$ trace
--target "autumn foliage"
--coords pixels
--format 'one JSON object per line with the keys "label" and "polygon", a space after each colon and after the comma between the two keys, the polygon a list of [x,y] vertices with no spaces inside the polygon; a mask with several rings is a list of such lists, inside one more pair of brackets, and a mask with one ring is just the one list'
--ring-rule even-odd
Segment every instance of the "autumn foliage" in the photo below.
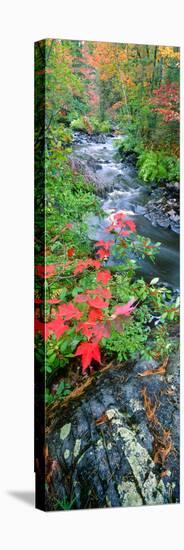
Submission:
{"label": "autumn foliage", "polygon": [[[73,275],[76,279],[82,275],[84,271],[92,270],[96,275],[96,281],[97,285],[93,288],[86,288],[85,292],[80,292],[76,293],[72,301],[59,304],[57,299],[48,300],[48,303],[56,306],[51,312],[51,320],[44,322],[37,318],[35,320],[35,331],[41,334],[42,338],[46,340],[53,335],[57,340],[73,326],[76,333],[81,335],[81,342],[76,348],[74,356],[81,357],[82,370],[83,374],[88,367],[92,368],[92,361],[101,364],[100,342],[104,338],[109,338],[111,326],[119,316],[124,317],[130,316],[133,312],[135,308],[135,299],[131,299],[127,304],[117,305],[111,309],[110,302],[112,295],[108,285],[112,278],[110,271],[104,266],[104,262],[109,257],[111,248],[114,244],[114,239],[97,241],[95,245],[96,255],[99,259],[88,258],[84,259],[74,260],[75,264],[73,271]],[[107,227],[107,232],[118,231],[120,240],[124,238],[123,233],[123,228],[127,227],[126,236],[137,229],[133,221],[127,220],[123,211],[119,211],[113,218],[112,224]],[[51,264],[47,266],[36,266],[36,273],[38,277],[53,278],[59,273],[59,265],[55,264]],[[67,256],[73,258],[76,249],[72,246],[72,255],[67,252]],[[42,303],[42,300],[36,299],[37,304]],[[68,267],[68,261],[65,266]]]}

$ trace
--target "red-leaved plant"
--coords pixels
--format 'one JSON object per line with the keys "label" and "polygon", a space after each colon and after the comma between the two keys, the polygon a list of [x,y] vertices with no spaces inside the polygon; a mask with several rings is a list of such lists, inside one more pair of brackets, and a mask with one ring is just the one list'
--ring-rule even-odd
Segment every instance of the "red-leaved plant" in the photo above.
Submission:
{"label": "red-leaved plant", "polygon": [[[108,259],[110,252],[112,246],[116,246],[126,237],[130,237],[130,233],[136,232],[136,224],[131,220],[126,220],[124,211],[119,211],[111,216],[112,223],[107,227],[107,231],[115,235],[115,242],[113,239],[108,241],[103,240],[96,242],[95,246],[97,259],[90,258],[75,260],[73,275],[77,277],[81,276],[85,270],[95,270],[96,274],[96,288],[86,288],[84,292],[78,292],[70,302],[61,304],[58,299],[48,299],[48,304],[54,304],[56,308],[52,313],[52,319],[47,322],[43,322],[38,318],[35,319],[35,331],[40,333],[46,341],[53,333],[57,340],[72,327],[74,327],[76,334],[81,336],[81,341],[74,351],[76,357],[81,357],[82,369],[83,375],[89,366],[92,371],[92,361],[101,364],[101,358],[100,343],[103,338],[109,338],[111,326],[114,323],[117,329],[122,329],[122,323],[119,321],[132,314],[136,306],[136,298],[131,298],[126,304],[118,305],[110,309],[110,302],[112,294],[108,286],[112,278],[110,271],[105,266],[103,262]],[[43,266],[36,266],[36,274],[40,277],[53,277],[59,273],[57,264]],[[68,249],[66,256],[71,259],[75,254],[75,248],[73,247]],[[36,304],[42,303],[42,300],[36,298]],[[65,265],[68,267],[68,260]]]}

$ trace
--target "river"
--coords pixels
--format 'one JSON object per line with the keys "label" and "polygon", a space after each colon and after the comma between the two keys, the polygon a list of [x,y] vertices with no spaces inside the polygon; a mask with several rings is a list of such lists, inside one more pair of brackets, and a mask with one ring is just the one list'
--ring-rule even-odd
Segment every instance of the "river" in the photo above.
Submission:
{"label": "river", "polygon": [[100,197],[101,206],[105,214],[104,220],[94,216],[88,216],[89,237],[93,240],[107,239],[106,227],[109,223],[109,217],[111,213],[121,210],[126,211],[129,219],[133,219],[136,224],[138,234],[150,237],[152,243],[160,242],[160,248],[154,264],[149,259],[141,260],[141,272],[146,278],[159,277],[161,282],[177,291],[179,286],[179,237],[177,233],[168,228],[164,228],[153,224],[145,217],[146,213],[146,205],[150,196],[150,186],[143,183],[138,177],[137,171],[134,166],[121,161],[117,157],[116,150],[114,144],[116,138],[112,137],[106,137],[104,143],[99,143],[89,139],[83,135],[79,142],[74,144],[72,156],[82,161],[83,165],[89,166],[96,180],[100,182],[101,188],[107,187],[111,190],[105,193],[105,197]]}

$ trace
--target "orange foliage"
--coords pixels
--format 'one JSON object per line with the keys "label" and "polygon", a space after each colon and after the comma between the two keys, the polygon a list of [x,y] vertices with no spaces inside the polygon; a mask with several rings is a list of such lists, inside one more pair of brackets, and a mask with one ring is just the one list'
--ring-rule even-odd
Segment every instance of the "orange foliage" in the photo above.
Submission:
{"label": "orange foliage", "polygon": [[116,76],[119,71],[122,64],[126,59],[126,52],[119,44],[109,43],[100,42],[96,44],[92,55],[89,54],[88,59],[89,64],[96,69],[99,73],[100,79],[105,81],[114,76]]}

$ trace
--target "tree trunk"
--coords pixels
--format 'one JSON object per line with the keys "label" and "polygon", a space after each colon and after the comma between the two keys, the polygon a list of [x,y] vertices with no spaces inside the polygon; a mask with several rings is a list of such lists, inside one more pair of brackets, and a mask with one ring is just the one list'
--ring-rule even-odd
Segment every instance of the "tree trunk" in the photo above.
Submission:
{"label": "tree trunk", "polygon": [[156,70],[157,54],[158,46],[155,46],[154,53],[153,69],[151,83],[151,92],[153,91],[155,83]]}

